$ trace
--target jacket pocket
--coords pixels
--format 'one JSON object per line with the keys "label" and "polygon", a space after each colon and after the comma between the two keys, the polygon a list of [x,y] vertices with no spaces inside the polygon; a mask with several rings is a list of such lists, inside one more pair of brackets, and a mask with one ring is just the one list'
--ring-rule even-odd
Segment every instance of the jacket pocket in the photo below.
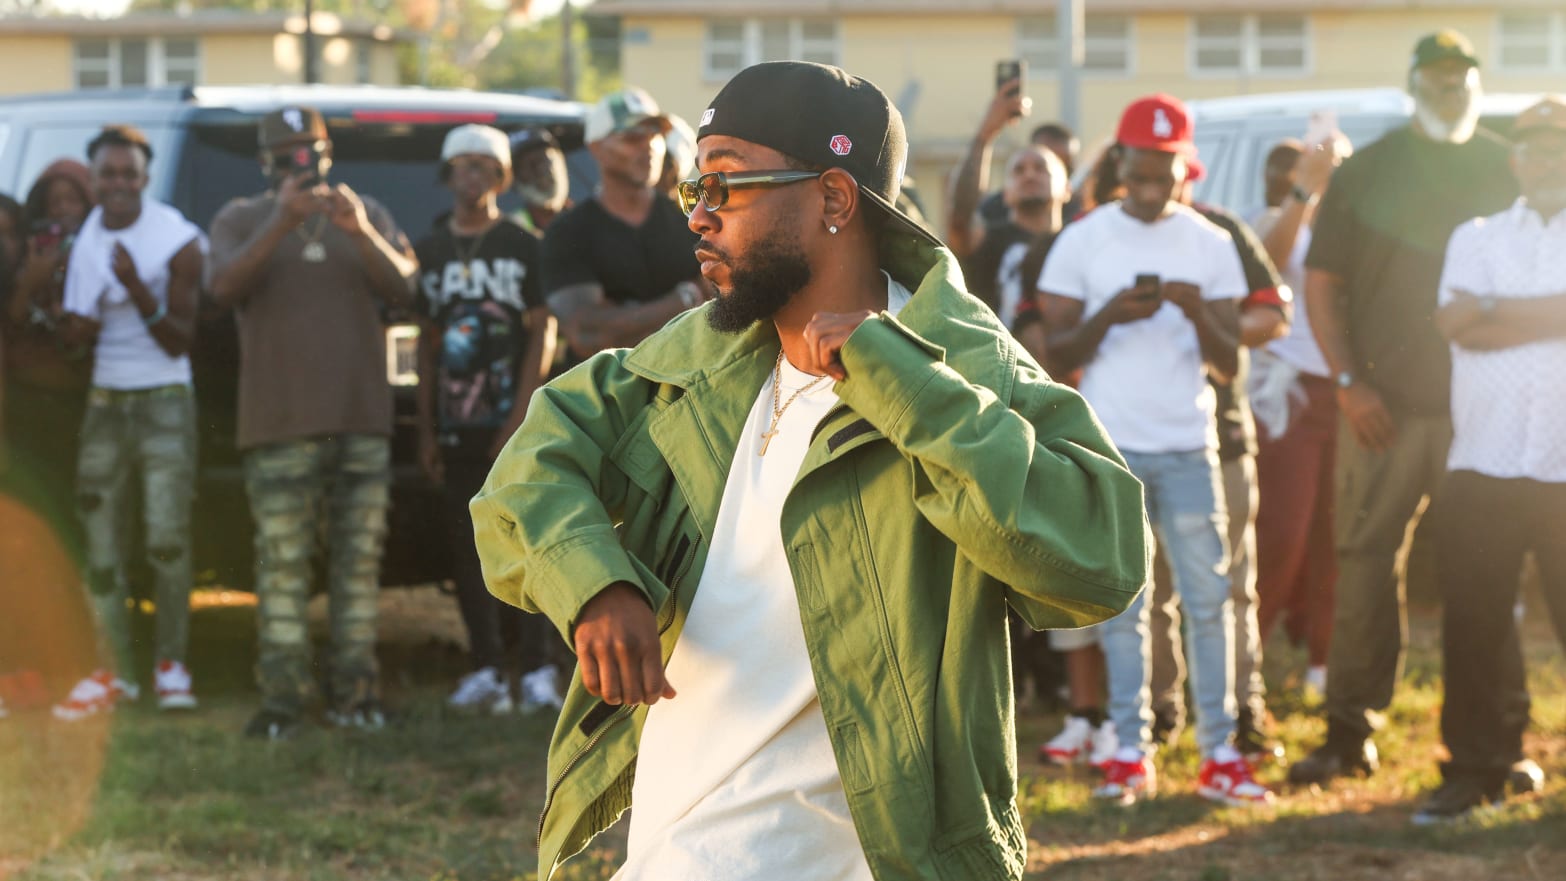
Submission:
{"label": "jacket pocket", "polygon": [[857,724],[846,724],[837,727],[837,742],[839,758],[839,772],[846,792],[858,794],[869,790],[874,786]]}

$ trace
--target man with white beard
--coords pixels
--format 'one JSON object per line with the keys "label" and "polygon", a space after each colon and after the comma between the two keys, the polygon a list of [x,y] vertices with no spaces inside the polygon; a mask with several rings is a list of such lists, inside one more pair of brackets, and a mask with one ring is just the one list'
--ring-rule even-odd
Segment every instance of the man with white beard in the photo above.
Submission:
{"label": "man with white beard", "polygon": [[[1416,106],[1413,120],[1347,160],[1334,176],[1318,208],[1314,239],[1306,259],[1306,301],[1316,338],[1334,380],[1341,419],[1337,466],[1336,549],[1339,567],[1326,694],[1327,742],[1289,770],[1291,783],[1324,783],[1346,773],[1373,773],[1379,761],[1371,737],[1393,695],[1406,640],[1398,560],[1409,526],[1442,478],[1451,439],[1449,349],[1434,322],[1446,243],[1459,223],[1503,210],[1517,195],[1505,142],[1477,128],[1481,95],[1479,62],[1468,39],[1445,29],[1418,41],[1407,81]],[[1509,631],[1495,690],[1521,699],[1505,701],[1510,713],[1520,709],[1525,725],[1527,705],[1515,632]]]}

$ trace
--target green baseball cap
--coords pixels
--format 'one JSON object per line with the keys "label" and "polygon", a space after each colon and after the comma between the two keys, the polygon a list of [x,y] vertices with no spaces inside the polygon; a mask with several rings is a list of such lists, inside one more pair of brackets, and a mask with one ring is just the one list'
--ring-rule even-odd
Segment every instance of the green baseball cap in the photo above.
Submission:
{"label": "green baseball cap", "polygon": [[1452,29],[1442,29],[1419,40],[1415,47],[1411,61],[1410,70],[1415,69],[1434,63],[1451,59],[1461,60],[1473,67],[1480,67],[1480,62],[1472,43],[1464,34]]}

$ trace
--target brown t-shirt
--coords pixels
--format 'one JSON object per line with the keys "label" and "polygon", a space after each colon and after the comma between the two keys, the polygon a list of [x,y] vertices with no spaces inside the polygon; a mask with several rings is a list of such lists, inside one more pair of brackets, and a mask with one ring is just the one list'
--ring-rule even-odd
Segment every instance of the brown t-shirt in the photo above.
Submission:
{"label": "brown t-shirt", "polygon": [[[388,435],[392,433],[392,399],[386,371],[385,335],[379,295],[353,241],[322,215],[307,221],[277,247],[268,263],[264,278],[236,312],[241,357],[237,446],[242,449],[322,435],[350,433]],[[211,264],[218,267],[234,259],[272,214],[276,197],[270,194],[233,200],[220,211],[210,226]],[[370,221],[387,241],[406,252],[407,241],[383,206],[362,194]],[[324,262],[308,262],[301,256],[308,241],[317,234],[327,253]]]}

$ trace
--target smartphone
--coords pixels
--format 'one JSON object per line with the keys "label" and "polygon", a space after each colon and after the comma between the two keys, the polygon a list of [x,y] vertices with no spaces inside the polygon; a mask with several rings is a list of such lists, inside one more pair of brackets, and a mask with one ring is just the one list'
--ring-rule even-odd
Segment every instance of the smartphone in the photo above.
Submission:
{"label": "smartphone", "polygon": [[62,225],[47,221],[39,221],[34,224],[31,233],[32,245],[35,250],[41,252],[57,249],[65,239],[65,232]]}
{"label": "smartphone", "polygon": [[1153,299],[1160,296],[1161,277],[1156,274],[1144,273],[1135,275],[1133,287],[1137,289],[1149,288],[1149,291],[1140,295],[1141,299]]}
{"label": "smartphone", "polygon": [[301,146],[294,150],[290,158],[291,173],[301,176],[304,187],[311,187],[323,182],[325,178],[325,170],[324,155],[314,144]]}
{"label": "smartphone", "polygon": [[1310,115],[1304,139],[1306,146],[1312,146],[1328,143],[1334,138],[1338,129],[1336,112],[1331,110],[1317,110]]}
{"label": "smartphone", "polygon": [[1009,59],[996,62],[996,87],[997,91],[1016,80],[1016,94],[1021,97],[1026,79],[1026,61],[1022,59]]}

